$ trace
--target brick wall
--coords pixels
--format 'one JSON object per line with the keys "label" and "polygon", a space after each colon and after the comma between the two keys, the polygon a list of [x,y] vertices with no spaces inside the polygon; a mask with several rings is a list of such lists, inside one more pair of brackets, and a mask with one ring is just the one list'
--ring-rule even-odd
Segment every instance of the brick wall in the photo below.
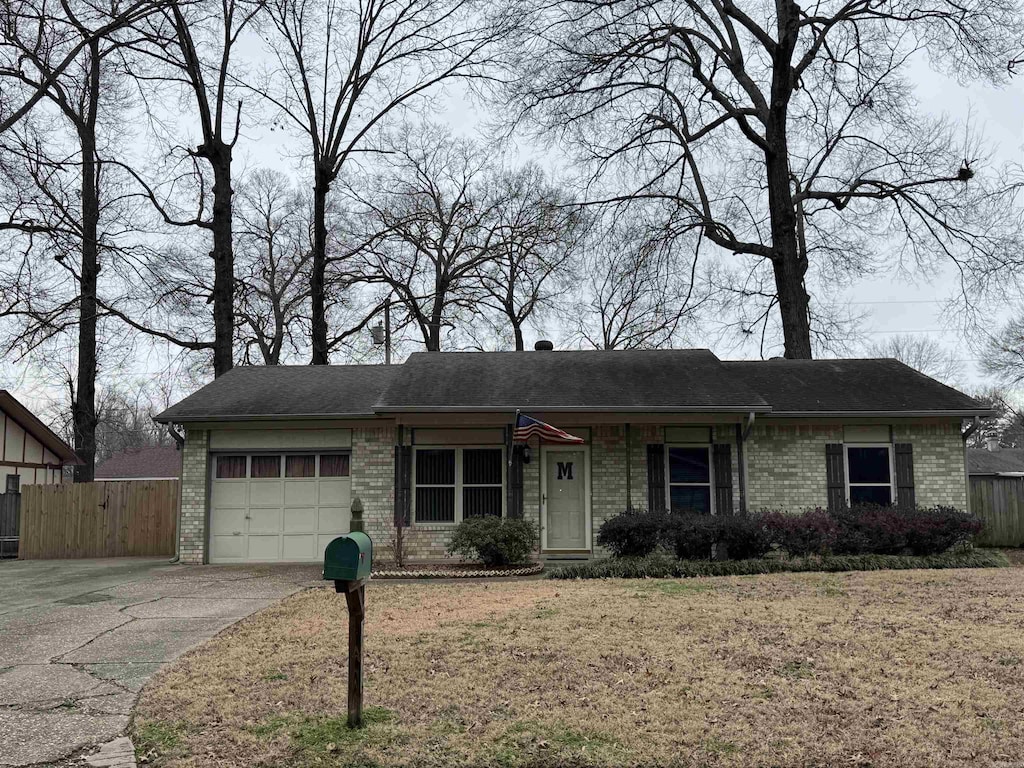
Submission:
{"label": "brick wall", "polygon": [[[810,425],[756,424],[745,447],[748,472],[748,509],[772,508],[793,511],[827,504],[825,444],[844,442],[843,425]],[[966,483],[964,475],[964,449],[957,421],[943,424],[899,424],[892,427],[893,441],[913,444],[916,501],[922,505],[947,504],[966,509]]]}
{"label": "brick wall", "polygon": [[206,560],[208,477],[209,477],[208,456],[209,432],[205,430],[187,429],[182,454],[181,501],[181,528],[179,532],[179,550],[181,563],[200,564]]}

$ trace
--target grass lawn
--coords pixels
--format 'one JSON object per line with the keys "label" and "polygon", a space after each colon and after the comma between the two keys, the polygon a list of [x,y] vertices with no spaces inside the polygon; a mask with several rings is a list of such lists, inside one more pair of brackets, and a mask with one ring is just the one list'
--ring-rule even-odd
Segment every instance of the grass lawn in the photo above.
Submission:
{"label": "grass lawn", "polygon": [[373,584],[368,590],[366,693],[368,727],[358,732],[346,730],[346,616],[344,599],[326,588],[302,593],[240,623],[160,674],[142,693],[134,728],[135,741],[157,766],[525,766],[628,765],[733,766],[1010,766],[1024,761],[1024,568],[1005,569],[773,575],[674,580],[441,584]]}

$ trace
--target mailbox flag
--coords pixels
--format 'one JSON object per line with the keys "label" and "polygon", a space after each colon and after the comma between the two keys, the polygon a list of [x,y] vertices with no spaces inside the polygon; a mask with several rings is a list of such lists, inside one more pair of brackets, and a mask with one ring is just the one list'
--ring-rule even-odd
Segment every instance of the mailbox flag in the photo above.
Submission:
{"label": "mailbox flag", "polygon": [[542,442],[547,442],[571,444],[584,444],[584,439],[570,434],[549,424],[517,412],[516,424],[513,433],[513,440],[517,442],[527,442],[532,436],[538,436]]}

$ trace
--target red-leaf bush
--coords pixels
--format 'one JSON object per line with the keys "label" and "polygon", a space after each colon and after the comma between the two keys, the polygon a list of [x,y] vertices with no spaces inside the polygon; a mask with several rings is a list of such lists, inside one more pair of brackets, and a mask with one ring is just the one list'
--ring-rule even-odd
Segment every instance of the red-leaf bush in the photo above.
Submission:
{"label": "red-leaf bush", "polygon": [[833,551],[840,533],[838,521],[825,510],[818,507],[800,514],[792,514],[782,511],[764,511],[756,516],[762,523],[769,541],[790,555],[796,557],[803,557],[811,555],[823,555]]}

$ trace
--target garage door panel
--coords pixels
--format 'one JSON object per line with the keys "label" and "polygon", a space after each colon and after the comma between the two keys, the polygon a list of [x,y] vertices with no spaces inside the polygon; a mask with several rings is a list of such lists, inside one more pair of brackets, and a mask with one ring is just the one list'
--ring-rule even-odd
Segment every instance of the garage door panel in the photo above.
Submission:
{"label": "garage door panel", "polygon": [[245,518],[247,512],[246,508],[222,508],[214,507],[211,516],[211,531],[214,535],[221,534],[232,535],[236,533],[243,534],[247,531],[247,522]]}
{"label": "garage door panel", "polygon": [[249,502],[250,506],[267,506],[280,507],[283,503],[283,487],[280,481],[273,482],[259,481],[252,481],[249,487]]}
{"label": "garage door panel", "polygon": [[340,534],[319,534],[317,538],[317,560],[323,560],[324,555],[326,548],[330,542],[334,540]]}
{"label": "garage door panel", "polygon": [[318,518],[318,529],[323,532],[335,531],[339,533],[348,531],[349,525],[350,512],[344,508],[338,507],[320,507]]}
{"label": "garage door panel", "polygon": [[215,508],[234,507],[246,507],[248,503],[248,484],[244,482],[233,481],[235,482],[214,481],[211,497],[212,505]]}
{"label": "garage door panel", "polygon": [[285,482],[285,492],[284,497],[285,505],[290,506],[315,506],[317,502],[317,489],[315,480],[290,480]]}
{"label": "garage door panel", "polygon": [[324,505],[339,506],[350,508],[351,504],[351,482],[348,478],[336,480],[321,480],[319,484],[319,504]]}
{"label": "garage door panel", "polygon": [[211,561],[235,560],[233,559],[242,560],[246,558],[246,537],[241,535],[237,536],[227,535],[213,535],[211,543]]}
{"label": "garage door panel", "polygon": [[283,544],[282,559],[287,560],[308,560],[319,559],[316,549],[317,541],[317,534],[296,535],[286,534],[283,538]]}
{"label": "garage door panel", "polygon": [[297,507],[284,509],[284,523],[283,530],[286,532],[292,532],[315,533],[317,529],[317,516],[316,509],[312,507]]}
{"label": "garage door panel", "polygon": [[282,530],[282,510],[279,508],[250,508],[248,512],[249,516],[248,534],[279,534]]}
{"label": "garage door panel", "polygon": [[278,533],[273,535],[248,535],[248,560],[254,560],[267,561],[280,559],[280,551],[281,537]]}

